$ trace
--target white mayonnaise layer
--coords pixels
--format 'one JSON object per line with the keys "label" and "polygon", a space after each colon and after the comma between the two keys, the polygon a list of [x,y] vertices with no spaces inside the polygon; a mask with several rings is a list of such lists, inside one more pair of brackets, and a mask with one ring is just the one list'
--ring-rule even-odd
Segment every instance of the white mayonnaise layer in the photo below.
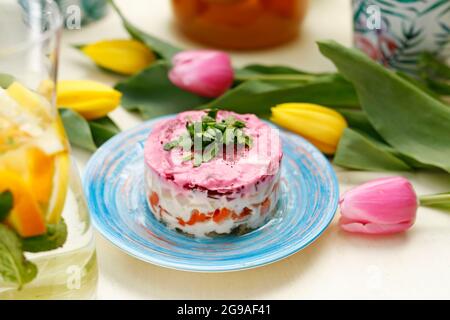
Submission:
{"label": "white mayonnaise layer", "polygon": [[[236,228],[243,225],[251,229],[257,228],[264,224],[273,214],[279,198],[279,190],[280,170],[274,176],[269,176],[243,191],[236,191],[230,194],[224,195],[214,194],[209,196],[207,190],[190,190],[181,188],[170,181],[162,178],[146,165],[146,174],[147,200],[154,216],[160,221],[164,222],[170,229],[177,229],[197,237],[207,237],[209,233],[214,232],[220,234],[229,234]],[[215,212],[224,208],[235,214],[218,222],[213,218]],[[192,224],[188,224],[195,210],[208,216],[207,220]],[[247,214],[239,216],[242,212]]]}

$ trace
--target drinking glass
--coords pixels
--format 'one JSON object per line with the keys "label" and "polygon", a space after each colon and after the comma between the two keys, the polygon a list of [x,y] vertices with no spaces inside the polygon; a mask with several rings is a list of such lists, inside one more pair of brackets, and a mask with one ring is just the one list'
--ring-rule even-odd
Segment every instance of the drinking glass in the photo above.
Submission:
{"label": "drinking glass", "polygon": [[71,158],[69,145],[55,106],[55,87],[57,73],[59,40],[61,32],[62,20],[57,6],[52,0],[1,0],[0,5],[0,90],[0,299],[85,299],[95,296],[97,280],[97,263],[92,229],[77,170]]}

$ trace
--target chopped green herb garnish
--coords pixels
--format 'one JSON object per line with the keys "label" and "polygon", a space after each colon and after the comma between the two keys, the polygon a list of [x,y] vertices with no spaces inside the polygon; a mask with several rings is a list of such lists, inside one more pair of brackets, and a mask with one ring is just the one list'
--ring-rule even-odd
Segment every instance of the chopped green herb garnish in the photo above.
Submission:
{"label": "chopped green herb garnish", "polygon": [[245,145],[249,147],[250,149],[253,145],[253,141],[252,137],[251,137],[247,135],[245,137]]}
{"label": "chopped green herb garnish", "polygon": [[201,165],[203,161],[203,158],[201,154],[199,153],[194,153],[193,162],[194,167],[197,167]]}
{"label": "chopped green herb garnish", "polygon": [[[183,161],[188,161],[192,160],[195,167],[200,166],[202,163],[211,161],[218,155],[222,145],[228,146],[234,144],[240,145],[251,148],[252,144],[252,138],[246,134],[243,130],[246,126],[245,122],[238,120],[234,117],[230,116],[220,121],[216,121],[218,109],[207,110],[207,114],[202,117],[201,121],[192,122],[189,118],[186,124],[186,133],[174,140],[169,142],[164,145],[164,150],[169,151],[177,147],[181,147],[185,151],[183,157]],[[202,142],[195,148],[197,140]]]}
{"label": "chopped green herb garnish", "polygon": [[211,117],[207,115],[205,116],[203,116],[202,119],[202,123],[205,124],[213,124],[217,121],[214,120],[216,119]]}
{"label": "chopped green herb garnish", "polygon": [[235,127],[238,128],[243,128],[245,127],[245,123],[241,121],[235,121],[234,124]]}
{"label": "chopped green herb garnish", "polygon": [[188,153],[184,154],[183,159],[182,157],[183,161],[189,161],[193,159],[192,154],[191,152],[186,152]]}
{"label": "chopped green herb garnish", "polygon": [[213,108],[209,110],[207,114],[210,118],[214,119],[214,123],[217,116],[217,114],[219,110],[217,108]]}
{"label": "chopped green herb garnish", "polygon": [[178,146],[179,146],[179,142],[178,140],[174,140],[172,141],[171,141],[167,143],[163,146],[163,148],[165,151],[169,151]]}

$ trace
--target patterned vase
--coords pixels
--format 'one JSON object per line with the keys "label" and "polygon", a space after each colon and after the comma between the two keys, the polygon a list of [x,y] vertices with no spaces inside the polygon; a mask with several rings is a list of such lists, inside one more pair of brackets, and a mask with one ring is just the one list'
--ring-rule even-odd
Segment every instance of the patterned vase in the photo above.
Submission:
{"label": "patterned vase", "polygon": [[[100,19],[104,17],[107,13],[108,5],[107,0],[54,0],[58,5],[63,16],[64,20],[64,27],[68,29],[79,29],[81,26]],[[23,10],[29,11],[29,1],[25,0],[18,0],[19,4],[25,9]],[[43,2],[46,0],[35,0]]]}
{"label": "patterned vase", "polygon": [[82,20],[82,24],[86,24],[100,19],[104,17],[106,13],[107,9],[107,0],[55,0],[59,5],[62,12],[65,13],[67,12],[67,8],[74,5],[78,6],[81,10]]}
{"label": "patterned vase", "polygon": [[353,0],[354,41],[354,45],[375,60],[388,67],[411,74],[416,74],[418,60],[422,52],[427,51],[445,60],[450,57],[450,0]]}

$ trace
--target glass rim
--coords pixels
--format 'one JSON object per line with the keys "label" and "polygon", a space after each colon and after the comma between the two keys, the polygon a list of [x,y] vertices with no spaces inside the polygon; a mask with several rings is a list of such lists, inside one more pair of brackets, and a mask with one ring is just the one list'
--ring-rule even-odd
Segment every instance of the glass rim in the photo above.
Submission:
{"label": "glass rim", "polygon": [[[41,43],[47,40],[62,30],[63,23],[63,19],[58,5],[54,0],[44,0],[44,3],[51,6],[54,10],[52,12],[52,22],[49,28],[38,35],[32,39],[28,39],[23,41],[18,41],[18,42],[8,46],[0,48],[0,58],[6,56],[25,50],[33,46]],[[33,1],[29,0],[27,1]]]}

